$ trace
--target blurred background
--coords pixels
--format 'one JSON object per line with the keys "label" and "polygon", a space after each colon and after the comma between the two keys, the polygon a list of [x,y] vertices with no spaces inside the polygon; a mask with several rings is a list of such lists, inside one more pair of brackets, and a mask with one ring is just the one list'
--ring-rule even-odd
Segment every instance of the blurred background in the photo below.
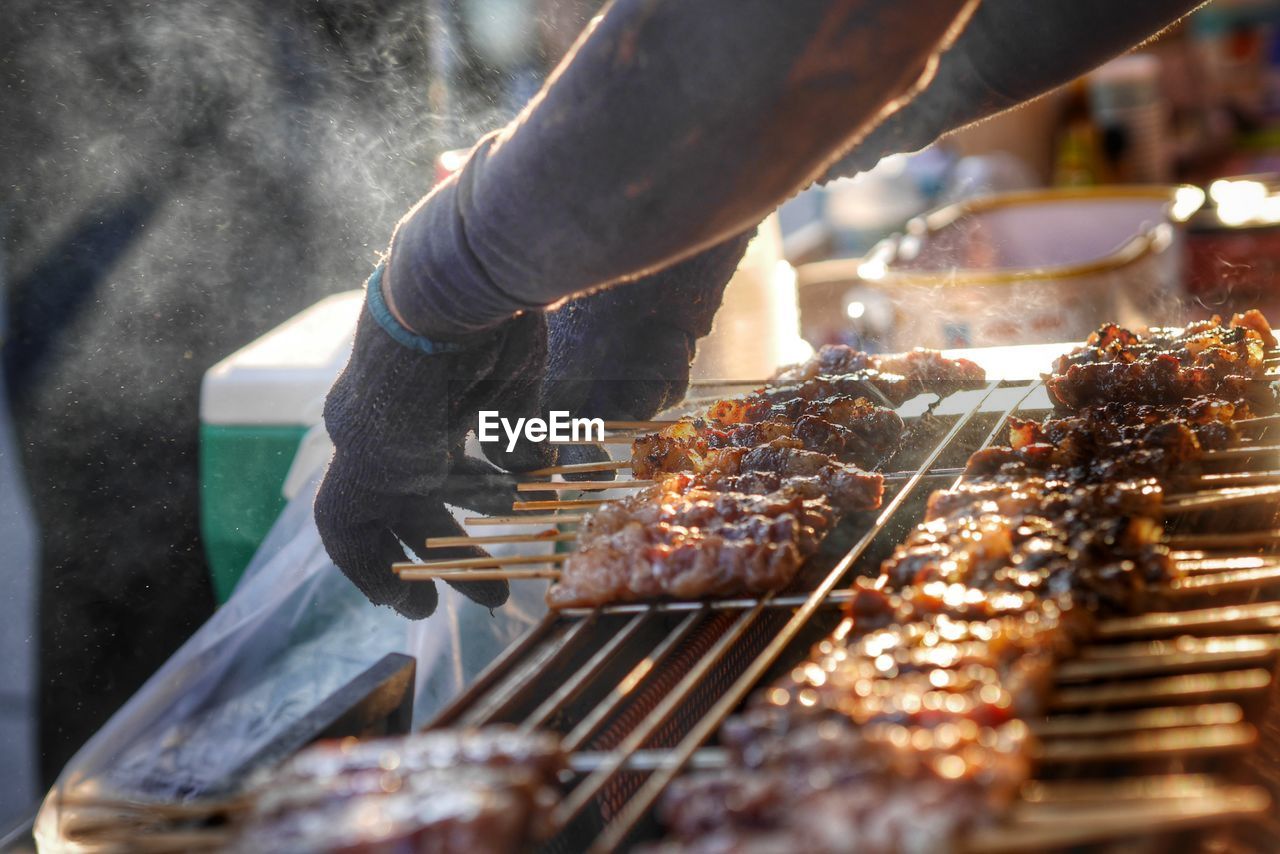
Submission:
{"label": "blurred background", "polygon": [[[280,487],[302,432],[257,431],[268,502],[245,501],[234,462],[209,486],[226,433],[202,424],[200,381],[214,365],[330,295],[360,287],[399,217],[477,136],[514,116],[600,4],[588,0],[6,0],[0,9],[0,316],[4,370],[0,444],[0,767],[16,770],[0,801],[0,822],[29,806],[71,754],[211,612],[235,582],[210,570],[222,560],[242,566],[283,502]],[[1080,339],[1103,317],[1154,323],[1280,301],[1280,1],[1217,0],[1161,39],[1046,98],[914,154],[889,157],[868,173],[810,189],[784,204],[770,233],[769,264],[788,273],[762,279],[798,302],[799,331],[810,344],[843,342],[874,350],[916,346],[957,347]],[[240,553],[217,552],[214,510],[230,505]]]}

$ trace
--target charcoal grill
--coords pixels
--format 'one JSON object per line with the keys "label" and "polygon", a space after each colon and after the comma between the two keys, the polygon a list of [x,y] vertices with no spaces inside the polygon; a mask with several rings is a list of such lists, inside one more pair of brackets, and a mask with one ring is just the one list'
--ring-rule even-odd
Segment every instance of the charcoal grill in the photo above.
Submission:
{"label": "charcoal grill", "polygon": [[[1189,577],[1170,592],[1168,610],[1103,622],[1093,643],[1060,667],[1050,716],[1030,723],[1039,738],[1038,773],[1002,824],[966,839],[967,850],[996,852],[1113,844],[1142,839],[1155,850],[1275,849],[1280,833],[1267,805],[1280,791],[1280,717],[1268,712],[1276,707],[1274,669],[1280,642],[1280,558],[1270,557],[1280,532],[1271,530],[1271,503],[1244,516],[1188,515],[1169,521],[1169,540]],[[657,837],[653,809],[666,786],[685,769],[718,765],[724,756],[713,744],[716,730],[753,690],[800,661],[815,642],[837,626],[852,577],[875,573],[883,556],[919,521],[928,491],[955,481],[955,470],[972,452],[997,440],[1009,415],[1042,416],[1050,403],[1041,382],[990,382],[983,388],[953,395],[922,421],[941,426],[895,483],[880,512],[842,522],[840,549],[810,558],[801,592],[710,601],[615,605],[551,612],[434,718],[428,728],[504,723],[561,733],[573,768],[543,851],[619,850]],[[1280,480],[1256,472],[1253,481]]]}

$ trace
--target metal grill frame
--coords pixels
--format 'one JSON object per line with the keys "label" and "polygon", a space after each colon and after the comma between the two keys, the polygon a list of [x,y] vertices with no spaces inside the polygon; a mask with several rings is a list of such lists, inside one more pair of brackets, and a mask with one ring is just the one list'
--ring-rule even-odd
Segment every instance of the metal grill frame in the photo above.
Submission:
{"label": "metal grill frame", "polygon": [[[515,723],[525,732],[543,728],[592,685],[630,641],[663,620],[672,626],[563,736],[562,743],[581,772],[552,816],[560,834],[544,846],[545,851],[579,850],[589,844],[594,852],[623,848],[652,810],[667,785],[684,769],[717,763],[721,752],[704,746],[787,652],[801,658],[809,648],[795,643],[817,613],[843,605],[851,569],[899,518],[898,514],[947,452],[954,451],[963,432],[979,416],[995,415],[991,429],[966,454],[992,444],[1015,412],[1044,413],[1042,409],[1022,410],[1029,397],[1044,387],[1042,381],[987,382],[882,508],[871,524],[807,593],[711,600],[621,604],[550,611],[429,722],[426,728],[480,726],[500,722]],[[712,615],[734,616],[724,631],[695,659],[679,680],[618,743],[605,750],[587,750],[589,742],[668,662],[683,643]],[[737,642],[767,614],[788,611],[792,613],[706,710],[697,715],[672,747],[648,747],[656,735],[707,681]],[[621,807],[599,816],[602,826],[592,841],[572,829],[591,805],[600,810],[604,794],[619,787],[621,776],[644,773],[643,782],[626,785]],[[548,688],[555,662],[576,657],[580,662]],[[604,618],[626,618],[622,628],[604,637],[595,628]],[[999,389],[1011,391],[1008,405],[985,408]],[[520,706],[534,709],[515,720],[508,713]],[[584,657],[583,647],[595,650]]]}

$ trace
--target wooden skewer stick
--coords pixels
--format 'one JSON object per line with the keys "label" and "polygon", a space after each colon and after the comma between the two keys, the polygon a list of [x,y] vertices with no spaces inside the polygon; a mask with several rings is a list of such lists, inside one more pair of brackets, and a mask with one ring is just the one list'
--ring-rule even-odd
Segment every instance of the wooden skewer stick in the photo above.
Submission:
{"label": "wooden skewer stick", "polygon": [[569,557],[569,553],[549,553],[540,555],[516,555],[494,556],[431,561],[423,563],[411,562],[398,562],[392,564],[392,570],[398,574],[421,571],[425,572],[445,570],[464,570],[474,568],[500,568],[519,565],[557,563],[561,562]]}
{"label": "wooden skewer stick", "polygon": [[1204,451],[1202,455],[1204,459],[1216,461],[1216,460],[1231,459],[1255,456],[1265,454],[1273,454],[1280,453],[1280,445],[1261,445],[1257,446],[1243,445],[1235,447]]}
{"label": "wooden skewer stick", "polygon": [[1095,803],[1109,804],[1121,801],[1143,801],[1156,798],[1167,799],[1197,798],[1220,790],[1228,784],[1219,777],[1203,773],[1171,773],[1129,777],[1113,780],[1031,780],[1024,783],[1020,790],[1021,800],[1014,808],[1050,807],[1059,808]]}
{"label": "wooden skewer stick", "polygon": [[1165,515],[1221,509],[1275,499],[1280,493],[1280,484],[1264,486],[1216,489],[1193,493],[1169,496],[1164,502],[1163,511]]}
{"label": "wooden skewer stick", "polygon": [[962,854],[1013,854],[1019,852],[1064,849],[1101,841],[1122,839],[1132,836],[1156,836],[1263,814],[1270,807],[1270,798],[1261,787],[1224,787],[1212,796],[1206,794],[1194,799],[1159,799],[1147,802],[1129,800],[1119,804],[1108,804],[1062,812],[1045,821],[1024,820],[972,831],[962,842]]}
{"label": "wooden skewer stick", "polygon": [[1270,470],[1257,472],[1217,472],[1198,475],[1196,479],[1198,485],[1211,488],[1254,486],[1280,483],[1280,470]]}
{"label": "wooden skewer stick", "polygon": [[1219,699],[1231,695],[1257,692],[1266,689],[1271,680],[1270,671],[1262,669],[1173,676],[1114,684],[1059,688],[1053,699],[1054,709],[1076,709],[1109,706],[1126,706],[1184,701]]}
{"label": "wooden skewer stick", "polygon": [[1166,544],[1172,548],[1183,549],[1199,549],[1203,550],[1220,549],[1227,550],[1246,549],[1270,546],[1280,541],[1280,528],[1271,530],[1225,533],[1201,533],[1169,535],[1166,539]]}
{"label": "wooden skewer stick", "polygon": [[608,461],[568,464],[551,466],[527,472],[528,476],[540,477],[561,474],[568,474],[613,471],[631,468],[631,461]]}
{"label": "wooden skewer stick", "polygon": [[591,481],[519,483],[515,486],[518,492],[561,491],[593,491],[615,489],[637,489],[652,486],[655,481],[635,479],[636,480],[599,480]]}
{"label": "wooden skewer stick", "polygon": [[488,545],[550,542],[566,542],[575,540],[578,536],[574,533],[561,532],[555,529],[550,529],[539,533],[527,534],[511,534],[484,536],[461,536],[431,537],[426,540],[426,549],[433,549],[466,546],[483,546]]}
{"label": "wooden skewer stick", "polygon": [[630,445],[634,440],[635,436],[618,434],[605,436],[599,439],[585,440],[548,440],[548,444],[561,445]]}
{"label": "wooden skewer stick", "polygon": [[1152,655],[1170,655],[1186,653],[1205,653],[1225,651],[1272,650],[1280,649],[1280,636],[1272,634],[1242,634],[1208,637],[1186,636],[1153,640],[1098,644],[1085,646],[1078,652],[1082,659],[1091,661],[1106,660],[1114,661]]}
{"label": "wooden skewer stick", "polygon": [[1178,569],[1186,575],[1209,576],[1218,573],[1227,573],[1245,570],[1254,570],[1275,567],[1280,567],[1280,558],[1256,556],[1222,557],[1218,558],[1203,556],[1204,552],[1196,553],[1180,553],[1184,555],[1191,554],[1195,557],[1177,557],[1178,553],[1173,554],[1177,562]]}
{"label": "wooden skewer stick", "polygon": [[1259,645],[1234,649],[1230,648],[1180,652],[1151,653],[1124,658],[1120,657],[1067,661],[1057,668],[1054,675],[1058,684],[1089,682],[1105,679],[1119,679],[1170,673],[1185,673],[1228,666],[1237,667],[1256,666],[1266,663],[1276,655],[1275,646]]}
{"label": "wooden skewer stick", "polygon": [[507,581],[549,579],[558,579],[560,575],[559,569],[477,569],[465,570],[435,569],[423,569],[405,570],[399,573],[400,579],[406,581],[444,580],[473,581]]}
{"label": "wooden skewer stick", "polygon": [[606,499],[563,499],[556,500],[519,501],[513,502],[513,510],[518,511],[524,510],[533,511],[554,510],[572,508],[582,508],[597,507],[606,503]]}
{"label": "wooden skewer stick", "polygon": [[1237,570],[1191,576],[1174,580],[1167,585],[1166,590],[1171,595],[1179,596],[1198,595],[1227,592],[1237,590],[1254,590],[1280,583],[1280,566],[1272,566]]}
{"label": "wooden skewer stick", "polygon": [[1189,706],[1177,706],[1131,711],[1074,715],[1057,715],[1028,723],[1032,731],[1040,740],[1067,739],[1102,736],[1128,732],[1146,732],[1195,726],[1210,726],[1236,724],[1243,721],[1243,710],[1239,705],[1232,703],[1213,703]]}
{"label": "wooden skewer stick", "polygon": [[1235,420],[1233,424],[1240,427],[1266,427],[1274,425],[1280,425],[1280,414],[1274,415],[1259,416],[1252,418]]}
{"label": "wooden skewer stick", "polygon": [[1090,739],[1070,739],[1041,744],[1035,754],[1036,760],[1042,763],[1055,763],[1133,761],[1175,756],[1196,756],[1244,750],[1257,742],[1257,732],[1248,723],[1237,723],[1175,728],[1150,732],[1136,732]]}
{"label": "wooden skewer stick", "polygon": [[1243,605],[1225,606],[1189,611],[1154,612],[1134,617],[1111,618],[1098,623],[1097,636],[1106,639],[1130,637],[1155,637],[1186,634],[1220,634],[1227,631],[1273,631],[1280,628],[1280,602],[1260,602]]}
{"label": "wooden skewer stick", "polygon": [[658,431],[679,422],[675,419],[656,419],[652,420],[626,421],[603,421],[604,429],[617,431],[621,430],[642,431]]}
{"label": "wooden skewer stick", "polygon": [[540,515],[484,516],[476,517],[468,517],[464,519],[464,524],[470,526],[542,525],[575,525],[580,523],[586,518],[586,514],[544,514]]}
{"label": "wooden skewer stick", "polygon": [[728,387],[735,386],[750,386],[755,387],[768,385],[769,379],[713,379],[694,379],[689,382],[689,387],[694,388],[717,387],[724,386]]}
{"label": "wooden skewer stick", "polygon": [[1055,780],[1033,780],[1025,782],[1020,789],[1021,798],[1006,815],[1012,820],[1041,817],[1091,806],[1118,807],[1122,804],[1161,800],[1174,802],[1212,797],[1234,785],[1219,777],[1203,773],[1171,773],[1158,775],[1128,776],[1119,779]]}

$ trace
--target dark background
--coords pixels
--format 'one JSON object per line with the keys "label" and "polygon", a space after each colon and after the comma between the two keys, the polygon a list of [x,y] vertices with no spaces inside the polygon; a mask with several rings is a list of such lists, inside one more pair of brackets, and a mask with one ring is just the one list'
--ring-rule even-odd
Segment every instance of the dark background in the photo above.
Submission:
{"label": "dark background", "polygon": [[42,772],[47,783],[76,749],[211,612],[214,605],[198,530],[197,430],[199,381],[207,367],[322,297],[361,285],[399,217],[429,186],[437,152],[464,144],[504,120],[585,14],[576,3],[556,26],[559,36],[503,56],[508,68],[488,62],[469,45],[465,11],[446,2],[253,0],[139,2],[135,0],[8,0],[0,8],[0,205],[10,327],[2,354],[43,551],[40,626]]}

